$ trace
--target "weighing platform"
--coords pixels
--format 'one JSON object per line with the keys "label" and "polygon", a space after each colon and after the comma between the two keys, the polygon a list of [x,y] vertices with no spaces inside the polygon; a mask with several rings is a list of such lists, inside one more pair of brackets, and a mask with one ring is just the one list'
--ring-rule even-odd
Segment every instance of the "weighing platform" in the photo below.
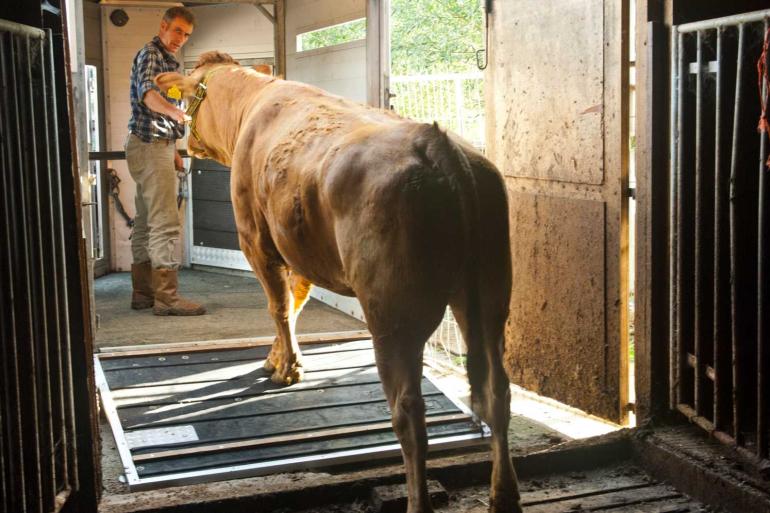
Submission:
{"label": "weighing platform", "polygon": [[[390,413],[377,373],[371,339],[360,340],[364,332],[329,337],[306,335],[300,337],[305,373],[305,381],[285,388],[272,383],[263,366],[273,337],[234,342],[224,341],[159,345],[152,347],[106,349],[95,355],[96,376],[102,407],[110,423],[123,463],[126,481],[131,491],[314,468],[344,463],[390,458],[400,455],[400,447],[391,427]],[[488,428],[473,417],[466,405],[444,394],[428,376],[423,376],[422,389],[425,400],[430,450],[454,448],[483,443],[489,435]]]}

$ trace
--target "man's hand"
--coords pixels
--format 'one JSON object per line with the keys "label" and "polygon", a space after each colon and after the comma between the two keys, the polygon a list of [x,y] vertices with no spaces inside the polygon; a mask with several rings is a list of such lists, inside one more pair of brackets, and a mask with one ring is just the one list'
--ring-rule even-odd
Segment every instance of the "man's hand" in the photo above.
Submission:
{"label": "man's hand", "polygon": [[155,90],[151,88],[144,96],[143,101],[150,110],[168,117],[179,123],[183,123],[189,119],[185,112],[169,102]]}
{"label": "man's hand", "polygon": [[176,171],[181,172],[185,171],[185,170],[182,158],[179,153],[179,152],[175,150],[174,155],[174,163]]}

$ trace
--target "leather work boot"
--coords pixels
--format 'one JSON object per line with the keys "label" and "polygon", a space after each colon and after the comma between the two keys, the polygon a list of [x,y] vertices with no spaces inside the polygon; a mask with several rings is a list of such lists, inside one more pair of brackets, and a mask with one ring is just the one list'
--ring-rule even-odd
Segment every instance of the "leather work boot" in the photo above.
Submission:
{"label": "leather work boot", "polygon": [[154,296],[152,284],[152,269],[149,261],[137,264],[132,264],[131,269],[132,289],[131,308],[137,310],[151,308],[154,303]]}
{"label": "leather work boot", "polygon": [[187,316],[200,315],[204,314],[206,310],[202,305],[186,300],[178,294],[178,271],[171,269],[152,269],[152,280],[155,296],[153,311],[154,315],[165,316],[171,315],[180,316]]}

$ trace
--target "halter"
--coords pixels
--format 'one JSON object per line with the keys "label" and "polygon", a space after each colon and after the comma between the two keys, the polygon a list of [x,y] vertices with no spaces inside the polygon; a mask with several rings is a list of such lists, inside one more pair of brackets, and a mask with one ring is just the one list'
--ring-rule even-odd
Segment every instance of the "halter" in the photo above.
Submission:
{"label": "halter", "polygon": [[207,91],[207,87],[206,83],[215,72],[222,68],[220,67],[211,70],[205,75],[202,81],[198,83],[193,99],[187,109],[186,114],[191,117],[190,128],[191,135],[200,142],[202,142],[200,137],[196,129],[197,113],[201,104],[206,97]]}

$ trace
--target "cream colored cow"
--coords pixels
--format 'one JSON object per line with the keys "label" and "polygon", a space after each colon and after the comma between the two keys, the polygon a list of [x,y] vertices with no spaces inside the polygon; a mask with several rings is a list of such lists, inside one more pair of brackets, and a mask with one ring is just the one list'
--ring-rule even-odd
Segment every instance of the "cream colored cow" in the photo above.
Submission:
{"label": "cream colored cow", "polygon": [[265,365],[276,383],[288,385],[302,380],[302,362],[293,326],[313,284],[360,300],[373,341],[378,370],[392,413],[392,423],[402,448],[406,470],[410,513],[432,512],[426,484],[425,464],[427,445],[424,404],[420,387],[424,343],[440,322],[448,303],[457,319],[468,347],[467,363],[474,408],[492,430],[493,465],[490,510],[496,513],[520,512],[519,491],[507,444],[509,416],[509,384],[502,365],[504,324],[509,310],[511,275],[507,197],[503,179],[495,167],[468,144],[432,125],[411,122],[388,111],[366,107],[301,83],[286,81],[235,65],[228,55],[211,53],[191,75],[163,74],[156,81],[163,91],[176,85],[188,99],[197,94],[189,151],[198,157],[215,159],[231,168],[232,200],[241,248],[266,292],[278,335]]}

